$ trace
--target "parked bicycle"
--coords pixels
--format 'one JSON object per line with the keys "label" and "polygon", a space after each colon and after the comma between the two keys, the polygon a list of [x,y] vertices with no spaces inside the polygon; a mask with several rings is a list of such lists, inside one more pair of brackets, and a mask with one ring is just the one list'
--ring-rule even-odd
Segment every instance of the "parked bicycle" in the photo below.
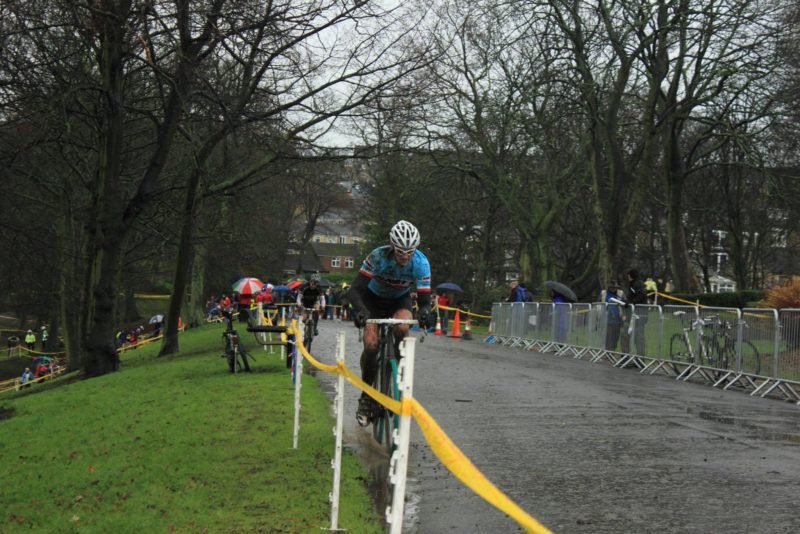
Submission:
{"label": "parked bicycle", "polygon": [[[683,332],[674,334],[670,341],[670,360],[676,373],[680,373],[682,369],[680,363],[694,363],[715,369],[715,376],[720,377],[726,370],[735,370],[737,354],[737,343],[734,324],[715,315],[695,318],[689,324],[684,326]],[[761,357],[758,351],[750,341],[742,340],[741,345],[741,354],[746,356],[748,367],[752,366],[754,374],[760,373]],[[680,310],[673,313],[684,321],[685,311]]]}
{"label": "parked bicycle", "polygon": [[[398,363],[400,356],[398,346],[393,327],[399,325],[417,325],[420,321],[413,319],[393,319],[368,319],[367,323],[378,324],[378,332],[379,351],[377,356],[375,377],[372,386],[385,395],[395,400],[400,401],[400,394],[398,386]],[[399,427],[399,416],[375,401],[370,422],[375,440],[385,448],[390,456],[394,449],[394,430]],[[423,340],[426,333],[423,328],[422,332]]]}
{"label": "parked bicycle", "polygon": [[241,371],[250,372],[251,370],[249,366],[248,359],[253,357],[247,354],[240,342],[239,334],[233,326],[232,313],[227,310],[222,313],[226,324],[226,328],[222,335],[224,340],[224,352],[221,356],[227,359],[229,371],[232,373],[237,373]]}

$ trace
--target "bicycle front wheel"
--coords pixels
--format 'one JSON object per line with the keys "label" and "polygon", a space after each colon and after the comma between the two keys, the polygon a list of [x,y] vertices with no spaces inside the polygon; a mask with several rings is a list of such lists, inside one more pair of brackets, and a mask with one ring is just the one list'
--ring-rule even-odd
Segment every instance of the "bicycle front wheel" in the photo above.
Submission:
{"label": "bicycle front wheel", "polygon": [[305,324],[303,343],[307,350],[310,352],[311,346],[313,339],[314,330],[313,323],[310,318]]}
{"label": "bicycle front wheel", "polygon": [[674,334],[670,341],[670,358],[674,372],[679,374],[684,370],[685,364],[689,364],[693,363],[693,356],[684,336],[680,334]]}
{"label": "bicycle front wheel", "polygon": [[[373,434],[377,442],[381,444],[390,456],[394,450],[394,444],[393,433],[399,422],[397,415],[387,408],[379,404],[376,409],[377,411],[373,426]],[[388,361],[382,362],[380,373],[380,391],[387,396],[395,400],[399,400],[399,394],[397,386],[397,361],[393,358],[388,358]]]}

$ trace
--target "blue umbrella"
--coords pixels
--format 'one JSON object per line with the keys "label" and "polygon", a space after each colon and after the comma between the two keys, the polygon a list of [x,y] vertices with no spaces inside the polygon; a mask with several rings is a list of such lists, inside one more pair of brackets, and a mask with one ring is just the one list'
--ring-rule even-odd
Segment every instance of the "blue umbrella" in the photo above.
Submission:
{"label": "blue umbrella", "polygon": [[285,285],[277,285],[279,286],[275,286],[272,288],[272,292],[290,292],[293,290],[292,289]]}
{"label": "blue umbrella", "polygon": [[458,285],[454,283],[447,282],[439,284],[435,287],[438,289],[452,291],[463,293],[463,289]]}

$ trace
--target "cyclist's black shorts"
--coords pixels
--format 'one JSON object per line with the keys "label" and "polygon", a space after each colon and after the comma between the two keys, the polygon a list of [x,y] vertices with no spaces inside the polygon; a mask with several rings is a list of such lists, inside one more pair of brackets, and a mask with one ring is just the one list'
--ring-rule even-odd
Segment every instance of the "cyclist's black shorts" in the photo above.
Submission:
{"label": "cyclist's black shorts", "polygon": [[406,309],[412,312],[412,304],[410,292],[396,299],[390,299],[379,297],[368,289],[361,294],[363,304],[369,312],[371,318],[390,318],[394,317],[395,312],[401,309]]}
{"label": "cyclist's black shorts", "polygon": [[315,298],[312,300],[301,299],[301,303],[304,308],[309,309],[313,309],[315,306],[319,301],[317,298]]}

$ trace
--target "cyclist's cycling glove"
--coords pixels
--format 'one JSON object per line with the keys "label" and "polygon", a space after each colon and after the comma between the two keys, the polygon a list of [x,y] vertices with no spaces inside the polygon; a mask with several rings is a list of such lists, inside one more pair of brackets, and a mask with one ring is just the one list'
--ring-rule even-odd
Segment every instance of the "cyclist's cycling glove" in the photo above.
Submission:
{"label": "cyclist's cycling glove", "polygon": [[354,323],[357,328],[361,328],[365,326],[369,317],[369,313],[363,310],[356,313],[354,317]]}

